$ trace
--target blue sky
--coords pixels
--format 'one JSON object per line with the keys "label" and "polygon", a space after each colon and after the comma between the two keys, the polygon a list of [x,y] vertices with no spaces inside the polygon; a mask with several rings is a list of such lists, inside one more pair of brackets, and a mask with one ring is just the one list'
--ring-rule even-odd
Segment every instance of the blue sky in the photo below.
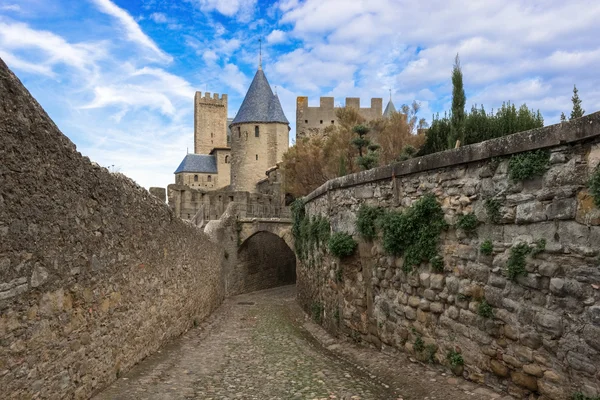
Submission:
{"label": "blue sky", "polygon": [[508,100],[541,110],[547,124],[556,123],[561,111],[569,114],[572,86],[577,83],[586,113],[600,110],[600,5],[598,1],[433,0],[420,2],[397,0],[281,0],[277,2],[249,0],[0,0],[0,55],[82,153],[103,166],[113,166],[144,186],[165,186],[173,181],[173,172],[193,143],[193,95],[196,90],[229,94],[229,113],[233,117],[258,66],[258,40],[263,37],[263,66],[271,85],[275,85],[295,135],[295,96],[308,96],[311,105],[317,105],[319,96],[335,96],[337,104],[343,105],[345,97],[360,97],[367,106],[371,97],[387,97],[391,87],[396,106],[416,100],[422,104],[421,115],[430,121],[432,113],[449,109],[451,90],[450,73],[455,53],[460,53],[468,105],[484,104],[487,109],[496,108]]}

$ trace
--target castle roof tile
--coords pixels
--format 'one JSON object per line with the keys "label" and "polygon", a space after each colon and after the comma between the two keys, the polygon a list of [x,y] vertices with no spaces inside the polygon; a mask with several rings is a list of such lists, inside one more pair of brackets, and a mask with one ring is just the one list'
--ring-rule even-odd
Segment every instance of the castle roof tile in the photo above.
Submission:
{"label": "castle roof tile", "polygon": [[187,154],[174,173],[176,174],[181,173],[218,173],[216,158],[214,155]]}
{"label": "castle roof tile", "polygon": [[397,111],[391,99],[390,99],[383,113],[383,116],[386,118],[391,118],[391,117],[393,113],[397,112]]}
{"label": "castle roof tile", "polygon": [[289,124],[289,122],[285,116],[281,107],[278,97],[274,95],[265,75],[260,67],[256,73],[237,114],[231,124],[246,123],[250,123],[273,122]]}

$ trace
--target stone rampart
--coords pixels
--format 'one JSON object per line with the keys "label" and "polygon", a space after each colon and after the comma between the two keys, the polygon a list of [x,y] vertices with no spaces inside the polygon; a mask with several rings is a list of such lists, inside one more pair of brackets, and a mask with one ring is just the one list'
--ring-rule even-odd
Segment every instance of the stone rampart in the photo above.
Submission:
{"label": "stone rampart", "polygon": [[172,338],[176,337],[207,316],[223,299],[221,268],[223,253],[203,232],[176,217],[166,204],[123,175],[110,173],[77,152],[73,143],[63,135],[18,80],[0,59],[0,384],[3,398],[88,398]]}
{"label": "stone rampart", "polygon": [[[297,263],[298,299],[310,314],[323,310],[323,324],[331,331],[340,332],[383,348],[393,348],[411,353],[417,358],[449,365],[447,354],[459,352],[464,360],[464,376],[475,381],[503,388],[518,398],[565,400],[577,391],[591,397],[600,395],[600,210],[595,206],[586,186],[590,176],[600,161],[600,112],[566,123],[558,124],[335,179],[328,182],[305,198],[306,213],[311,217],[322,215],[329,218],[333,232],[343,231],[353,234],[359,245],[355,255],[339,260],[323,249],[313,247],[305,261]],[[439,238],[439,252],[443,261],[436,267],[427,262],[405,273],[402,257],[387,255],[380,235],[372,241],[362,240],[354,227],[360,205],[380,206],[387,210],[404,210],[427,193],[433,193],[440,204],[449,227]],[[523,181],[509,180],[508,161],[513,154],[536,149],[549,150],[549,166],[543,176]],[[531,250],[525,257],[525,269],[514,281],[507,276],[507,264],[521,243]],[[459,216],[473,213],[478,225],[471,233],[455,227]],[[489,204],[496,204],[496,217],[490,209]]]}

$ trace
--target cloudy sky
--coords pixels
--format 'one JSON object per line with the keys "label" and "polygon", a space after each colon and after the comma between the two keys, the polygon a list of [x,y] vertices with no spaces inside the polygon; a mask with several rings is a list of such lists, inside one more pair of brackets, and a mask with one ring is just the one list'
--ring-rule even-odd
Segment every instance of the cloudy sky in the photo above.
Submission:
{"label": "cloudy sky", "polygon": [[449,109],[451,90],[450,73],[455,53],[461,55],[468,106],[483,103],[488,110],[509,101],[540,109],[547,125],[557,122],[561,111],[569,112],[573,84],[577,84],[587,114],[600,109],[600,1],[510,0],[429,0],[420,2],[400,0],[281,0],[277,2],[260,0],[0,0],[0,56],[13,70],[80,151],[103,166],[113,166],[146,187],[167,185],[173,181],[173,172],[193,143],[193,97],[195,90],[230,94],[229,115],[233,117],[257,68],[259,39],[263,37],[263,62],[266,75],[278,93],[295,135],[295,96],[309,96],[311,105],[318,105],[318,96],[335,96],[337,104],[343,104],[346,96],[360,97],[367,106],[371,97],[387,97],[390,88],[396,105],[416,100],[422,103],[422,116],[430,120],[432,113]]}

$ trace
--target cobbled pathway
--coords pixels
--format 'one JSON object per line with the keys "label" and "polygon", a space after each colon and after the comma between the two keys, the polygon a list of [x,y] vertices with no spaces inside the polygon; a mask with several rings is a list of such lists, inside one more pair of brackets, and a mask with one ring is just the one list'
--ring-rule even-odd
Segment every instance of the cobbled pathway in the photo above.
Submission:
{"label": "cobbled pathway", "polygon": [[426,366],[412,362],[404,353],[388,354],[333,338],[307,318],[295,301],[295,286],[287,286],[228,298],[220,308],[200,326],[189,331],[156,354],[146,359],[93,399],[99,400],[134,399],[212,399],[216,400],[253,399],[267,400],[292,399],[387,399],[417,400],[510,399],[491,390],[451,376],[443,368]]}

